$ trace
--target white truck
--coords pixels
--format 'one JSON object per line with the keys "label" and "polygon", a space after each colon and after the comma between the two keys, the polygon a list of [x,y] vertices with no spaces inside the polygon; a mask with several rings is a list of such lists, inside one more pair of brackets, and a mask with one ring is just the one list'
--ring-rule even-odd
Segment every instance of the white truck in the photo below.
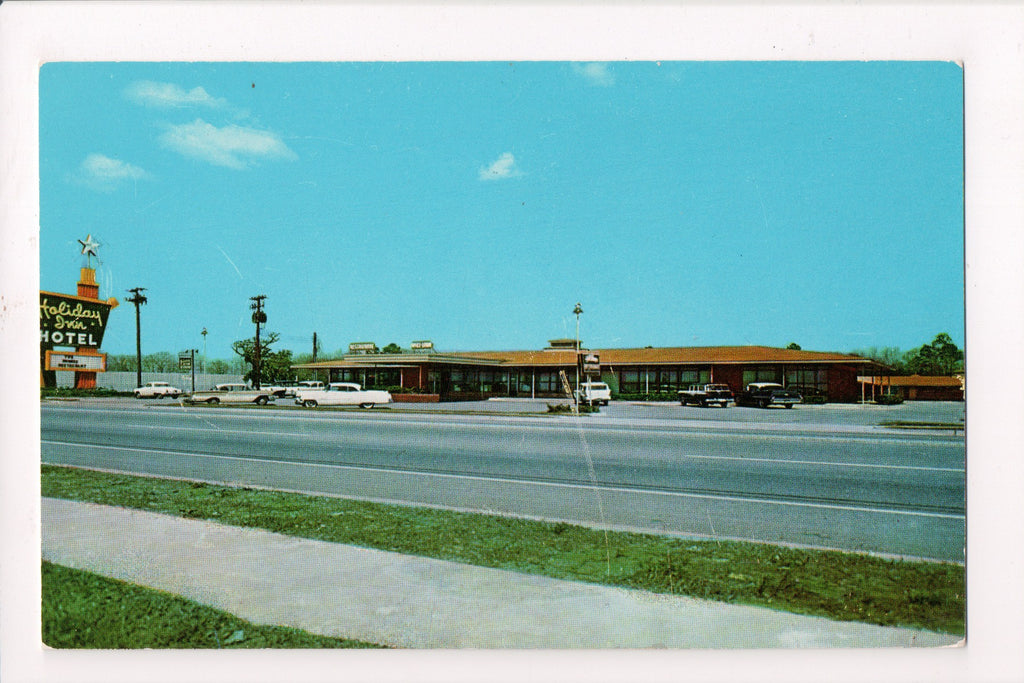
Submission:
{"label": "white truck", "polygon": [[600,382],[587,382],[580,385],[577,390],[577,397],[579,402],[584,404],[591,405],[599,404],[607,406],[611,398],[611,392],[610,388],[606,383]]}
{"label": "white truck", "polygon": [[254,403],[260,405],[265,405],[274,398],[274,394],[267,389],[254,389],[245,384],[226,383],[216,385],[213,390],[191,392],[184,400],[189,404],[202,403],[213,405],[223,403]]}

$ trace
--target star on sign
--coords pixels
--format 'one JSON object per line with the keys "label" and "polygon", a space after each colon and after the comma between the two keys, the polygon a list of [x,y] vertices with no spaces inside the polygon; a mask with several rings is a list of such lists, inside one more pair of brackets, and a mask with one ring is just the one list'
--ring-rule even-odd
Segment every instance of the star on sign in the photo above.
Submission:
{"label": "star on sign", "polygon": [[96,248],[101,245],[94,241],[90,233],[85,240],[77,240],[82,246],[82,254],[87,254],[91,256],[96,256]]}

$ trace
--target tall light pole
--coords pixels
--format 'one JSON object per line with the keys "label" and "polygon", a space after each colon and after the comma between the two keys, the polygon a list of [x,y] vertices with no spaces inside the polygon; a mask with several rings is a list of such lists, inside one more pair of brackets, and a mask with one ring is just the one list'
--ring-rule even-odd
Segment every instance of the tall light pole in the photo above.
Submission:
{"label": "tall light pole", "polygon": [[206,338],[208,333],[207,328],[204,327],[201,332],[203,339],[203,353],[202,360],[203,358],[202,372],[205,376],[206,372],[207,352]]}
{"label": "tall light pole", "polygon": [[136,315],[137,364],[137,387],[142,387],[142,363],[141,344],[140,321],[140,311],[139,306],[147,303],[147,297],[141,293],[147,288],[136,287],[128,290],[134,295],[127,300],[135,305]]}
{"label": "tall light pole", "polygon": [[577,302],[573,310],[576,317],[575,359],[576,373],[576,386],[574,396],[574,404],[578,415],[579,410],[579,389],[580,385],[579,362],[580,341],[579,336],[579,319],[580,315],[583,311],[580,302]]}

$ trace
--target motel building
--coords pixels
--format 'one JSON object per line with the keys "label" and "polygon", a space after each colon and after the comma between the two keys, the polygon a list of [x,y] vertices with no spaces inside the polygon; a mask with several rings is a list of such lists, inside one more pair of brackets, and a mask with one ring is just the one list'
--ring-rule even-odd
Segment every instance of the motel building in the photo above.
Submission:
{"label": "motel building", "polygon": [[[586,370],[581,373],[581,382],[587,378],[608,383],[614,395],[674,393],[692,384],[725,383],[737,394],[751,382],[776,382],[832,402],[857,402],[863,400],[861,377],[882,375],[889,369],[873,360],[854,355],[756,346],[738,346],[607,349],[588,349],[580,346],[580,366],[587,359]],[[444,401],[477,400],[495,397],[556,398],[566,396],[562,372],[570,385],[575,385],[577,368],[575,339],[554,339],[542,350],[437,352],[430,341],[418,341],[400,353],[381,353],[373,342],[350,344],[349,352],[339,359],[294,365],[292,369],[316,371],[319,378],[334,382],[355,382],[366,388],[390,389],[399,401]]]}

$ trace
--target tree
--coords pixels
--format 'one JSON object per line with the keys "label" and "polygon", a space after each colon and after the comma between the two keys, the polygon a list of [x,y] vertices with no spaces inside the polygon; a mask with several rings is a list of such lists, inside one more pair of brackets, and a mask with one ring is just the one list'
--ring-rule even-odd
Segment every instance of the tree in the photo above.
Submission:
{"label": "tree", "polygon": [[898,347],[872,347],[865,349],[859,349],[850,353],[874,360],[892,369],[893,374],[898,375],[908,374],[906,368],[905,358],[906,354]]}
{"label": "tree", "polygon": [[112,371],[132,372],[136,371],[136,357],[133,355],[121,355],[109,354],[107,360],[107,371]]}
{"label": "tree", "polygon": [[[273,352],[270,347],[279,340],[280,334],[273,332],[267,332],[260,338],[260,384],[278,382],[291,378],[292,352],[288,350]],[[249,369],[243,376],[246,381],[255,383],[255,375],[254,371],[256,344],[255,338],[251,338],[232,342],[232,350],[240,356]]]}
{"label": "tree", "polygon": [[400,346],[394,343],[390,343],[382,349],[380,353],[389,354],[399,354],[403,351]]}
{"label": "tree", "polygon": [[926,375],[950,375],[963,370],[964,353],[957,346],[947,333],[939,333],[929,345],[925,345],[908,353],[906,357],[906,366],[908,371],[913,374]]}
{"label": "tree", "polygon": [[142,370],[146,372],[176,372],[178,369],[178,360],[175,355],[165,351],[161,351],[152,354],[144,355],[142,359]]}
{"label": "tree", "polygon": [[786,349],[791,350],[802,350],[802,347],[798,344],[794,342],[792,342],[788,345],[787,345]]}
{"label": "tree", "polygon": [[228,374],[231,370],[229,363],[221,359],[215,359],[208,362],[205,367],[205,372],[212,374]]}

